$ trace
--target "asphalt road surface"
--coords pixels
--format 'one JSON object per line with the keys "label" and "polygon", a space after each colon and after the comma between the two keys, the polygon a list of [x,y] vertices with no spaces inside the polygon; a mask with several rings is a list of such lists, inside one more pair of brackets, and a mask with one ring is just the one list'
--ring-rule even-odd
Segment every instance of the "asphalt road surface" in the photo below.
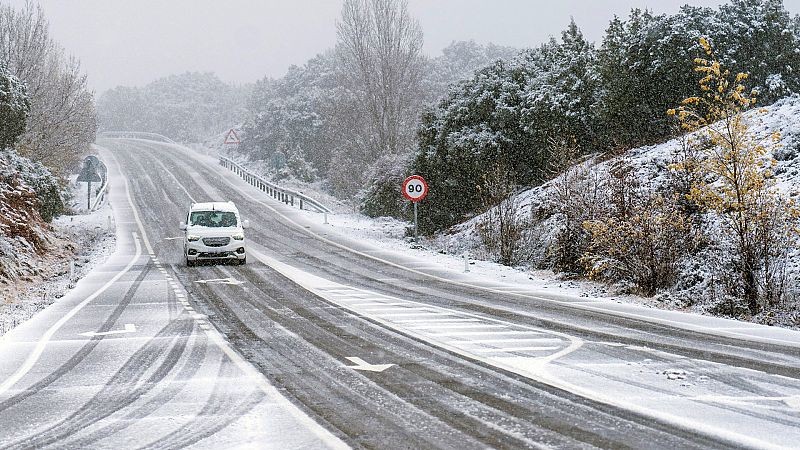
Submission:
{"label": "asphalt road surface", "polygon": [[[0,343],[0,448],[341,448],[671,448],[794,447],[800,438],[800,333],[674,313],[664,313],[591,299],[554,296],[476,279],[451,268],[434,267],[400,252],[383,251],[339,234],[318,215],[277,202],[209,159],[175,145],[132,139],[100,140],[100,156],[109,168],[118,242],[114,256],[58,303],[8,334]],[[191,202],[233,200],[252,227],[246,231],[249,264],[185,266],[179,225]]]}

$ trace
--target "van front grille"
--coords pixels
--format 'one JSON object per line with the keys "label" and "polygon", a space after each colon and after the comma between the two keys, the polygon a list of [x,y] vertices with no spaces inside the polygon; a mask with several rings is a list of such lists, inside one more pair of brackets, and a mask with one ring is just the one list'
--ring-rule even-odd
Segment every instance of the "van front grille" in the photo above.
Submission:
{"label": "van front grille", "polygon": [[230,237],[212,237],[210,238],[203,238],[203,242],[206,246],[211,247],[220,247],[228,245],[230,241]]}

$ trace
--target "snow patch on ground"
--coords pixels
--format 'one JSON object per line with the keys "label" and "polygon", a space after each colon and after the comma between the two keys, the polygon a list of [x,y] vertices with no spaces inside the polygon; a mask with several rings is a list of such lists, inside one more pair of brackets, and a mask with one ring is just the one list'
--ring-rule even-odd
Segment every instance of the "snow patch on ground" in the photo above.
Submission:
{"label": "snow patch on ground", "polygon": [[[26,276],[9,284],[0,286],[0,336],[18,325],[61,298],[76,282],[105,261],[114,250],[116,241],[113,221],[113,214],[110,206],[107,202],[95,212],[61,216],[53,220],[52,224],[54,236],[47,253],[31,263],[36,266],[36,275]],[[70,278],[70,260],[74,261],[74,272]],[[73,211],[80,211],[78,203],[72,205]],[[77,193],[72,198],[85,199]]]}

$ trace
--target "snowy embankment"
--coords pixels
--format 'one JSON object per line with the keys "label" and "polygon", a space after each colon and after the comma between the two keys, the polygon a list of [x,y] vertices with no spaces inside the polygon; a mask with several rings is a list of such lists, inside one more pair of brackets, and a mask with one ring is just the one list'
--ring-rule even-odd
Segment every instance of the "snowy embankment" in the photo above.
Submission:
{"label": "snowy embankment", "polygon": [[[782,195],[800,203],[800,97],[794,96],[779,101],[768,107],[751,111],[746,115],[750,129],[754,135],[767,141],[772,133],[780,132],[780,143],[769,156],[775,157],[776,186]],[[640,188],[652,192],[669,191],[669,169],[682,145],[682,139],[675,139],[661,144],[637,148],[609,158],[597,155],[565,171],[569,173],[584,172],[583,179],[601,180],[610,178],[610,173],[623,165],[629,167],[633,178]],[[532,249],[527,258],[531,267],[546,268],[552,267],[550,250],[556,243],[558,233],[565,225],[565,216],[559,212],[560,192],[564,185],[566,175],[562,175],[546,183],[517,195],[521,217],[531,218],[532,224],[526,245]],[[631,295],[625,295],[629,300],[655,307],[711,314],[710,293],[713,289],[713,269],[706,253],[701,252],[684,259],[677,282],[671,290],[660,292],[655,298],[643,298]],[[461,244],[459,251],[470,251],[477,254],[485,254],[476,227],[483,219],[482,215],[453,228],[453,233],[442,237],[450,242]],[[784,309],[784,316],[761,321],[789,327],[800,327],[800,305],[796,291],[790,293],[787,301],[793,304]],[[790,251],[786,267],[787,280],[800,280],[800,248]],[[704,227],[715,232],[721,228],[720,219],[710,214],[703,214]],[[627,286],[609,286],[608,291],[617,293],[626,291]]]}
{"label": "snowy embankment", "polygon": [[[106,203],[93,212],[87,214],[77,203],[69,206],[79,214],[59,216],[49,225],[39,221],[32,223],[32,228],[42,238],[43,248],[38,252],[22,237],[11,238],[7,235],[0,235],[0,257],[5,267],[12,268],[7,275],[0,278],[0,336],[62,297],[80,279],[101,263],[114,251],[115,237],[111,206]],[[85,200],[85,191],[75,192],[76,185],[71,182],[70,187],[75,194],[72,198]]]}

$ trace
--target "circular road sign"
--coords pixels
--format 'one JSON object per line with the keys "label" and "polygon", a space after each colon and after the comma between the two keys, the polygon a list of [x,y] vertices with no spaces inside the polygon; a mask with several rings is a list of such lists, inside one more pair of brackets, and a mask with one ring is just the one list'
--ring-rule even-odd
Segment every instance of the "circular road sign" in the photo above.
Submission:
{"label": "circular road sign", "polygon": [[428,194],[428,185],[422,177],[417,175],[412,175],[405,179],[402,186],[403,194],[406,198],[413,202],[417,202],[423,199]]}

